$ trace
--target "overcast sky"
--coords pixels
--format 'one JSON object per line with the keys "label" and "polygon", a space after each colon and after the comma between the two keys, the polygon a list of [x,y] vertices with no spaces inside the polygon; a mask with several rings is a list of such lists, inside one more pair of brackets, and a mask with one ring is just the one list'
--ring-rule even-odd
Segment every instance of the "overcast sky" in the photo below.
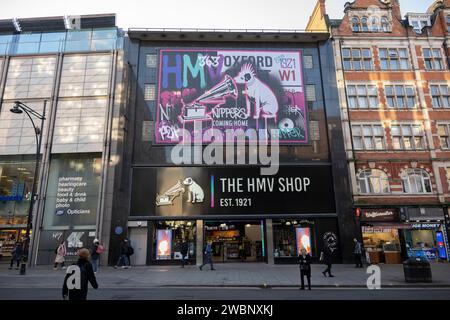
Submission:
{"label": "overcast sky", "polygon": [[[62,0],[0,0],[0,19],[53,16],[90,14],[99,13],[117,13],[117,26],[126,29],[130,27],[161,28],[215,28],[238,29],[304,29],[315,4],[317,0],[177,0],[74,0],[70,1]],[[425,12],[433,0],[400,0],[403,15],[409,12]],[[331,18],[341,18],[343,14],[343,5],[349,0],[327,0],[327,11]]]}

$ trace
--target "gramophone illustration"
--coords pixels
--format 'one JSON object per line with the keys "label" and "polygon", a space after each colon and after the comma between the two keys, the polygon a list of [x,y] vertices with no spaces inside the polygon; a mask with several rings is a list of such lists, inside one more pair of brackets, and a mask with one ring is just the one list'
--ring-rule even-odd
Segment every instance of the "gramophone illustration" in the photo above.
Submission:
{"label": "gramophone illustration", "polygon": [[224,79],[219,83],[204,93],[196,99],[192,103],[188,104],[183,104],[182,116],[179,116],[180,122],[184,122],[198,120],[210,120],[211,118],[208,112],[207,108],[205,104],[214,104],[216,108],[219,105],[224,103],[226,97],[230,96],[236,99],[237,97],[237,87],[234,79],[228,75],[225,75]]}
{"label": "gramophone illustration", "polygon": [[203,202],[204,198],[204,191],[190,176],[182,181],[178,180],[176,184],[170,188],[161,195],[157,194],[156,199],[156,205],[159,206],[169,205],[173,205],[173,201],[179,196],[187,191],[188,193],[188,198],[186,202],[195,203],[199,203]]}

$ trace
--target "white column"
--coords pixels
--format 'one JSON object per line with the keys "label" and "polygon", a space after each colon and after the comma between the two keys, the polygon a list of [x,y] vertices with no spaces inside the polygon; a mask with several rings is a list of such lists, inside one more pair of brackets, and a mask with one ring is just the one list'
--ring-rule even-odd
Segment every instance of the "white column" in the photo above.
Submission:
{"label": "white column", "polygon": [[196,263],[199,267],[203,262],[203,242],[204,244],[203,235],[203,220],[197,220],[196,223]]}
{"label": "white column", "polygon": [[274,265],[274,255],[273,236],[273,224],[272,219],[266,219],[266,241],[267,245],[266,246],[267,250],[266,255],[267,253],[267,260],[269,265]]}

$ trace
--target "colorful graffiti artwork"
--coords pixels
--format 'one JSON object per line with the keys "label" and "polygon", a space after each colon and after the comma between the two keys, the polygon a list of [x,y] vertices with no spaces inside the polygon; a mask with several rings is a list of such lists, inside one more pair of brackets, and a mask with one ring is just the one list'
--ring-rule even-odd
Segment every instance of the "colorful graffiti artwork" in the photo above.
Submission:
{"label": "colorful graffiti artwork", "polygon": [[308,144],[307,110],[305,100],[301,58],[301,51],[275,50],[258,51],[194,49],[160,49],[160,60],[156,120],[155,141],[159,144],[176,144],[184,139],[181,128],[190,133],[192,142],[209,143],[208,136],[201,134],[210,129],[217,129],[223,133],[223,141],[227,141],[225,133],[229,129],[246,131],[252,129],[265,132],[269,140],[276,134],[280,144]]}

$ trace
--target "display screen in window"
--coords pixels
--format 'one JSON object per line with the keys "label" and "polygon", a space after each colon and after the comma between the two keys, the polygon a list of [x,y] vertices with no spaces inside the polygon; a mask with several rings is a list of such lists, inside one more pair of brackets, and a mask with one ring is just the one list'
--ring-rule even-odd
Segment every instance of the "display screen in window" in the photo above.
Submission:
{"label": "display screen in window", "polygon": [[168,229],[166,230],[157,230],[157,260],[164,260],[171,259],[171,255],[172,247],[171,249],[172,237],[172,230]]}
{"label": "display screen in window", "polygon": [[296,228],[296,232],[297,250],[297,254],[300,255],[303,248],[305,248],[308,254],[311,254],[311,245],[310,228]]}

